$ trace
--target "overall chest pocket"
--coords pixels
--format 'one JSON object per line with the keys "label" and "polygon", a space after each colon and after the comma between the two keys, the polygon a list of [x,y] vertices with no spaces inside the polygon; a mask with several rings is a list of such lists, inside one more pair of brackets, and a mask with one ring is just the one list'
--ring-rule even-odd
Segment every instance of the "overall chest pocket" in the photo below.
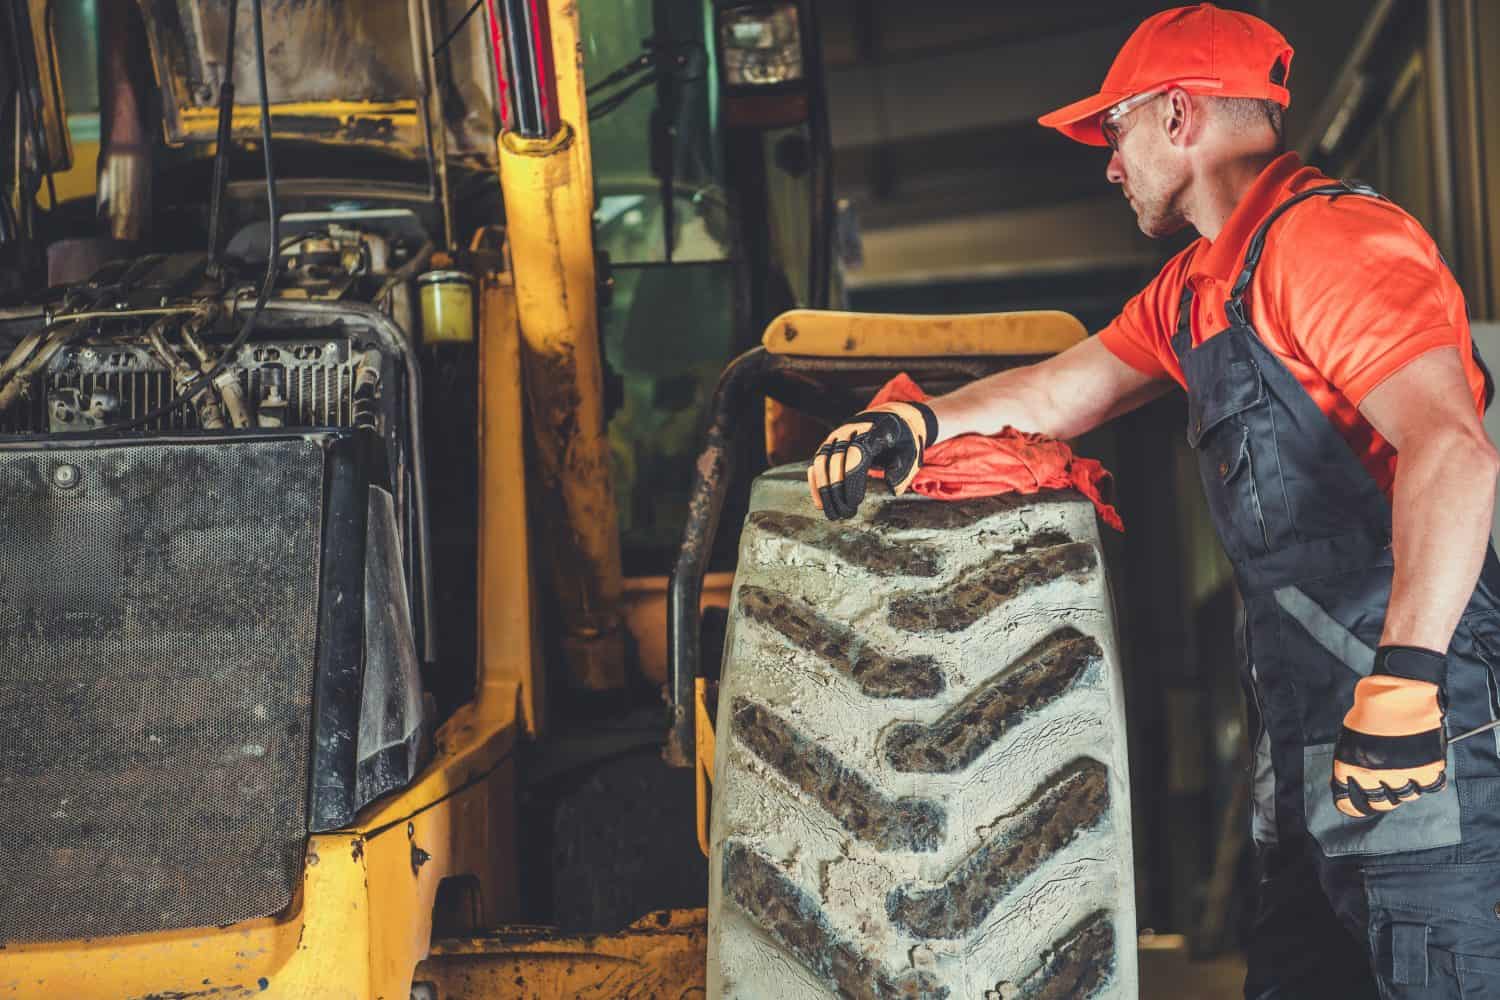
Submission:
{"label": "overall chest pocket", "polygon": [[1233,557],[1236,544],[1247,554],[1260,554],[1270,549],[1256,474],[1254,444],[1251,433],[1251,416],[1266,404],[1265,388],[1259,368],[1248,358],[1238,358],[1221,367],[1215,377],[1189,395],[1187,442],[1197,450],[1204,487],[1224,544]]}

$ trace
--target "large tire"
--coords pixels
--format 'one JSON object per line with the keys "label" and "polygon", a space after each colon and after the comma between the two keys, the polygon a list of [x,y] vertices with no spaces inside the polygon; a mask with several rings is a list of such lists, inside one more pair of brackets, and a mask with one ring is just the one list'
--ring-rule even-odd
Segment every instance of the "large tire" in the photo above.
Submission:
{"label": "large tire", "polygon": [[751,1000],[842,997],[1134,998],[1137,984],[1126,746],[1112,612],[1092,505],[1072,492],[948,503],[872,490],[854,521],[830,524],[810,506],[801,468],[784,467],[757,479],[741,546],[719,695],[710,877],[708,996]]}

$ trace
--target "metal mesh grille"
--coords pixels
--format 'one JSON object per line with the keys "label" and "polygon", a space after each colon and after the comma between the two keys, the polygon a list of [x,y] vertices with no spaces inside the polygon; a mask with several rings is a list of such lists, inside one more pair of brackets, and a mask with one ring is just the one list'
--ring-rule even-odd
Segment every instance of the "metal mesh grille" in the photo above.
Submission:
{"label": "metal mesh grille", "polygon": [[0,451],[0,721],[0,853],[0,942],[54,940],[227,923],[278,912],[289,903],[300,866],[304,834],[323,490],[322,448],[313,440],[116,446],[46,451]]}

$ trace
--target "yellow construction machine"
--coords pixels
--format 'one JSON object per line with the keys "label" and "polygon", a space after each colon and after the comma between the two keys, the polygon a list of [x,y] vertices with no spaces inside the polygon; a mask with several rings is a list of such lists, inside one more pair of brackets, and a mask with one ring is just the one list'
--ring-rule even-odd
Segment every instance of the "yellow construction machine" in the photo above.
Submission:
{"label": "yellow construction machine", "polygon": [[[730,957],[710,958],[707,905],[724,896],[797,966],[784,995],[949,995],[929,972],[889,973],[791,890],[746,902],[760,853],[710,832],[715,665],[729,593],[750,472],[800,453],[818,420],[842,416],[899,367],[940,387],[1075,343],[1083,330],[1062,314],[891,321],[812,311],[836,298],[829,142],[811,4],[725,0],[310,0],[4,0],[11,68],[2,74],[5,197],[0,219],[0,700],[4,715],[0,996],[90,998],[688,997],[727,991]],[[855,551],[801,514],[760,512],[753,531]],[[623,757],[651,764],[622,778],[599,776]],[[815,638],[782,608],[781,635]],[[1073,951],[1100,953],[1097,919]]]}

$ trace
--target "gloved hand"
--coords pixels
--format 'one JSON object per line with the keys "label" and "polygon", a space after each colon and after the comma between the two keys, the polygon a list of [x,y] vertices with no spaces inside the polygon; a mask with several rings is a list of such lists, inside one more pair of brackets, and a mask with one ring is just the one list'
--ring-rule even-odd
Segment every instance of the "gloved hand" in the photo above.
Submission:
{"label": "gloved hand", "polygon": [[859,413],[831,433],[818,450],[808,471],[808,480],[814,502],[830,520],[845,519],[853,516],[865,494],[869,470],[874,467],[882,470],[894,493],[898,495],[906,491],[920,466],[927,444],[937,437],[937,422],[932,410],[924,404],[915,402],[888,402]]}
{"label": "gloved hand", "polygon": [[1335,747],[1331,786],[1337,809],[1357,819],[1389,811],[1424,794],[1439,792],[1446,784],[1446,736],[1444,731],[1446,660],[1442,653],[1410,646],[1380,646],[1371,675],[1357,682],[1353,704],[1347,714]]}

